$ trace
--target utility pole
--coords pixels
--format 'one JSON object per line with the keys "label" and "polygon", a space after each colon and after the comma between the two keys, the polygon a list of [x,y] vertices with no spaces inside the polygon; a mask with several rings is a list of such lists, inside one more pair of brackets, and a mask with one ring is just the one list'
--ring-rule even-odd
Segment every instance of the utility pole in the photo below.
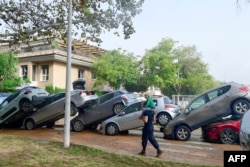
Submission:
{"label": "utility pole", "polygon": [[67,41],[67,59],[66,76],[66,93],[65,110],[64,128],[64,147],[69,147],[70,145],[70,110],[71,92],[71,60],[72,44],[71,40],[72,24],[72,0],[69,0],[68,17],[68,24]]}

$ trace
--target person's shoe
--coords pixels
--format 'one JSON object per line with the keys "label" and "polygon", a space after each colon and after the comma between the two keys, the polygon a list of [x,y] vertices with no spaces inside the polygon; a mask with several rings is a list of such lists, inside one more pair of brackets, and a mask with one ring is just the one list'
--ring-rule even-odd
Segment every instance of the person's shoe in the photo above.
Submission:
{"label": "person's shoe", "polygon": [[157,152],[156,158],[159,158],[163,152],[162,150],[158,149]]}
{"label": "person's shoe", "polygon": [[142,151],[138,153],[138,155],[145,156],[146,156],[145,150],[144,152],[142,149]]}

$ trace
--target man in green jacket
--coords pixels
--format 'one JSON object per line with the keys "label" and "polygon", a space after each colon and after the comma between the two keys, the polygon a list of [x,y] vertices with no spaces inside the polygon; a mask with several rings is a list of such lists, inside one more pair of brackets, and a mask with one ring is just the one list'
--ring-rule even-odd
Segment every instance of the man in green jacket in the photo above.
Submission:
{"label": "man in green jacket", "polygon": [[146,155],[146,150],[148,139],[150,142],[154,147],[157,151],[157,153],[156,157],[160,157],[163,152],[160,148],[159,145],[154,136],[154,129],[153,125],[155,120],[155,115],[154,113],[155,105],[151,97],[147,94],[145,94],[145,98],[147,99],[145,107],[142,114],[139,118],[140,120],[141,118],[144,122],[144,126],[142,132],[142,151],[138,154],[141,155]]}

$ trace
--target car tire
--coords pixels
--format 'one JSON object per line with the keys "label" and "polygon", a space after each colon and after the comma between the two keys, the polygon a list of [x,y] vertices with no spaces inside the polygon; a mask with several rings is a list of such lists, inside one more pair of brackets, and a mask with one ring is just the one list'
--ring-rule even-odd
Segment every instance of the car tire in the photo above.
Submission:
{"label": "car tire", "polygon": [[191,132],[189,128],[187,126],[181,125],[183,126],[178,126],[175,130],[175,138],[178,140],[185,141],[189,140],[191,136]]}
{"label": "car tire", "polygon": [[46,127],[47,128],[51,128],[55,126],[55,122],[51,122],[47,124]]}
{"label": "car tire", "polygon": [[171,120],[170,116],[166,113],[160,113],[159,115],[158,113],[157,119],[157,123],[161,126],[166,126],[169,122]]}
{"label": "car tire", "polygon": [[106,129],[105,130],[107,135],[115,136],[116,135],[119,133],[119,129],[117,125],[113,123],[109,123],[106,127]]}
{"label": "car tire", "polygon": [[237,135],[232,129],[228,128],[227,128],[223,130],[222,130],[219,136],[219,139],[221,143],[226,144],[231,144],[236,143],[237,139]]}
{"label": "car tire", "polygon": [[75,104],[71,103],[70,110],[70,116],[75,116],[79,111],[79,110],[76,106]]}
{"label": "car tire", "polygon": [[233,104],[232,107],[233,112],[237,115],[241,115],[242,116],[245,112],[249,110],[250,106],[249,102],[247,100],[241,99],[236,100]]}
{"label": "car tire", "polygon": [[33,110],[33,106],[31,101],[27,99],[24,99],[20,101],[19,105],[20,109],[22,112],[27,112],[25,113],[29,112],[32,112]]}
{"label": "car tire", "polygon": [[72,127],[74,131],[79,132],[83,131],[84,129],[84,124],[81,122],[83,121],[77,120],[73,123],[73,127]]}
{"label": "car tire", "polygon": [[36,129],[37,126],[33,119],[29,119],[25,121],[25,129],[30,130]]}
{"label": "car tire", "polygon": [[114,114],[116,114],[116,115],[120,113],[125,107],[123,104],[124,103],[118,103],[114,105],[113,110]]}

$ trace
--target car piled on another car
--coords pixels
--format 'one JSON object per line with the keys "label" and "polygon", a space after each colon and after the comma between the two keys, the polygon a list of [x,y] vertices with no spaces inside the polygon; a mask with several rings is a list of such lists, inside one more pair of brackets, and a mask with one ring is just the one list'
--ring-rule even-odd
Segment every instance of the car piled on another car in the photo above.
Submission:
{"label": "car piled on another car", "polygon": [[98,97],[97,99],[89,101],[89,105],[84,108],[84,110],[80,111],[78,115],[73,119],[71,121],[71,129],[78,132],[82,131],[87,128],[96,128],[100,122],[101,123],[104,120],[121,112],[124,107],[129,105],[137,101],[135,95],[124,90],[118,90],[103,95]]}
{"label": "car piled on another car", "polygon": [[175,139],[184,141],[189,139],[192,131],[201,127],[209,124],[221,119],[223,117],[230,115],[237,115],[242,116],[250,107],[250,96],[249,89],[247,86],[234,82],[230,82],[225,84],[224,84],[208,91],[198,96],[189,103],[186,107],[183,112],[174,119],[169,122],[162,130],[164,134],[164,138],[169,139]]}
{"label": "car piled on another car", "polygon": [[[35,127],[40,127],[45,125],[49,128],[54,126],[55,122],[56,121],[64,117],[65,113],[65,102],[66,100],[65,93],[59,93],[54,95],[47,99],[35,108],[36,112],[35,112],[24,119],[23,123],[23,127],[29,130],[37,128]],[[81,91],[77,92],[78,91],[71,91],[71,95],[70,114],[71,116],[75,116],[78,113],[79,109],[85,108],[84,107],[84,105],[87,105],[88,101],[94,99],[98,98],[97,97],[96,95],[86,95],[86,93],[83,97]]]}
{"label": "car piled on another car", "polygon": [[129,130],[138,128],[143,126],[144,124],[145,123],[141,120],[139,120],[139,116],[142,114],[143,106],[145,102],[146,101],[140,101],[132,104],[123,109],[120,113],[114,116],[103,121],[100,126],[99,129],[103,134],[110,135],[116,135],[122,132],[128,131]]}
{"label": "car piled on another car", "polygon": [[29,86],[22,88],[13,93],[4,100],[0,105],[0,126],[4,126],[8,125],[13,126],[21,126],[22,119],[29,115],[33,112],[33,108],[38,105],[47,98],[49,97],[49,93],[43,89],[33,86]]}
{"label": "car piled on another car", "polygon": [[[144,100],[145,101],[140,101],[132,104],[123,109],[121,113],[103,121],[100,127],[100,131],[104,134],[111,135],[116,135],[122,132],[125,132],[129,130],[138,128],[143,126],[144,125],[143,121],[138,119],[138,117],[142,114],[143,110],[143,107],[146,101]],[[158,124],[162,126],[167,124],[170,120],[176,117],[180,112],[179,107],[173,104],[171,100],[166,96],[153,96],[152,99],[156,106],[154,110],[156,118]]]}

